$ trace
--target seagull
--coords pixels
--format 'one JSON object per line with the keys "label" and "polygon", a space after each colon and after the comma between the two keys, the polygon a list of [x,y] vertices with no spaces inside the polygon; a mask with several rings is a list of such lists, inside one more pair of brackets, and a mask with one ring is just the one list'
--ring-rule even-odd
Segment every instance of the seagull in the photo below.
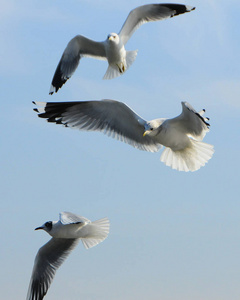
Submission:
{"label": "seagull", "polygon": [[109,221],[107,217],[93,222],[85,218],[69,212],[62,212],[60,215],[59,221],[49,221],[34,230],[39,230],[41,229],[47,232],[53,238],[43,246],[39,250],[36,256],[30,282],[26,300],[42,300],[46,294],[57,270],[81,239],[86,249],[90,248],[98,244],[107,238],[109,231]]}
{"label": "seagull", "polygon": [[78,66],[80,59],[85,56],[91,57],[108,61],[108,68],[103,78],[104,79],[111,79],[122,75],[130,66],[134,61],[137,54],[137,50],[133,51],[126,51],[125,46],[132,35],[141,25],[148,22],[161,20],[173,17],[194,10],[195,7],[179,4],[147,4],[136,8],[131,11],[128,16],[119,33],[110,33],[105,41],[101,42],[97,42],[80,35],[75,36],[68,44],[64,51],[53,77],[49,93],[52,94],[58,90],[73,74]]}
{"label": "seagull", "polygon": [[32,102],[39,108],[34,108],[34,111],[39,112],[38,116],[42,118],[46,118],[48,122],[53,122],[57,124],[62,124],[67,127],[90,131],[99,131],[112,137],[129,144],[137,149],[153,152],[157,152],[162,146],[166,146],[160,158],[160,160],[173,169],[186,172],[191,171],[195,171],[204,165],[212,156],[214,152],[214,148],[212,145],[202,142],[205,135],[209,130],[208,118],[203,117],[204,109],[198,112],[187,102],[181,102],[182,106],[182,111],[180,115],[171,119],[162,118],[146,121],[125,104],[115,100],[104,99],[99,101],[52,102]]}

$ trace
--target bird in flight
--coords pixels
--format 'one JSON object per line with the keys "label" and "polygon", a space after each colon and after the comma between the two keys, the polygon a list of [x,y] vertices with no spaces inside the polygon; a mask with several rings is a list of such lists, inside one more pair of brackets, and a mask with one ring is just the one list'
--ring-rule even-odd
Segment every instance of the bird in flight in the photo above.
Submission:
{"label": "bird in flight", "polygon": [[74,73],[82,57],[91,57],[108,61],[108,68],[103,78],[104,79],[112,79],[125,73],[126,71],[134,61],[137,54],[137,50],[131,51],[126,51],[125,46],[132,35],[142,24],[152,21],[157,21],[173,17],[194,10],[195,7],[179,4],[149,4],[141,6],[134,9],[130,12],[119,33],[110,33],[105,41],[101,42],[97,42],[80,35],[75,36],[68,44],[63,53],[52,80],[49,94],[52,94],[58,91],[62,86]]}
{"label": "bird in flight", "polygon": [[185,172],[198,170],[201,167],[211,158],[214,152],[214,148],[212,145],[202,142],[203,138],[209,130],[208,118],[203,117],[204,109],[198,112],[187,102],[182,102],[182,111],[180,115],[171,119],[162,118],[146,121],[136,113],[128,106],[122,102],[107,99],[99,101],[52,102],[32,102],[39,107],[33,110],[39,113],[38,117],[47,119],[47,121],[65,125],[67,127],[90,131],[99,131],[141,150],[156,152],[163,146],[166,146],[159,160],[174,169]]}
{"label": "bird in flight", "polygon": [[52,238],[43,246],[39,250],[36,256],[28,291],[27,300],[42,300],[46,294],[57,270],[81,239],[86,249],[90,248],[98,244],[107,238],[109,231],[109,221],[107,217],[93,222],[85,218],[69,212],[62,212],[60,215],[59,221],[49,221],[34,230],[39,230],[41,229],[47,232]]}

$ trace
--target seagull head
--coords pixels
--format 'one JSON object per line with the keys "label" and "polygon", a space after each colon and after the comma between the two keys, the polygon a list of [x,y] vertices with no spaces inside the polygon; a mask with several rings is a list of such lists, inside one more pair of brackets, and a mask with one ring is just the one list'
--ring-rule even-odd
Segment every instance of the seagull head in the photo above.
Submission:
{"label": "seagull head", "polygon": [[112,43],[119,44],[120,39],[118,34],[114,33],[110,33],[107,37],[107,41]]}
{"label": "seagull head", "polygon": [[156,136],[159,132],[159,124],[160,126],[159,122],[156,121],[158,120],[153,120],[149,122],[147,122],[144,126],[144,131],[143,136],[149,135],[150,136]]}
{"label": "seagull head", "polygon": [[53,225],[53,222],[51,221],[47,221],[49,222],[45,222],[42,226],[35,228],[35,230],[40,230],[40,229],[44,230],[49,233],[52,229]]}

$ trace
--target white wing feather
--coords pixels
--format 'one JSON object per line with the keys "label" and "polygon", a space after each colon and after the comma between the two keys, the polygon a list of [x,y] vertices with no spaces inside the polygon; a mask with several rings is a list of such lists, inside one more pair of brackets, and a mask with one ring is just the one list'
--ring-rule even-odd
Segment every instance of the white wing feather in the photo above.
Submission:
{"label": "white wing feather", "polygon": [[209,130],[209,128],[210,124],[206,121],[208,121],[208,118],[206,118],[202,117],[202,116],[205,111],[206,110],[202,110],[199,114],[189,103],[185,102],[182,102],[182,113],[178,116],[172,119],[167,120],[171,126],[174,125],[181,129],[181,131],[199,141],[202,141],[204,137]]}
{"label": "white wing feather", "polygon": [[27,300],[42,300],[46,294],[49,288],[57,270],[77,244],[79,240],[77,239],[60,239],[52,238],[50,241],[40,248],[36,256],[33,269],[28,291]]}
{"label": "white wing feather", "polygon": [[[132,146],[145,151],[155,152],[159,150],[161,146],[157,143],[149,136],[142,137],[145,130],[144,126],[146,121],[139,116],[124,103],[113,100],[103,100],[101,101],[95,101],[59,102],[54,103],[48,102],[49,103],[34,102],[34,104],[42,106],[40,112],[39,117],[45,118],[50,122],[54,122],[58,124],[63,124],[68,127],[91,131],[100,131],[107,135],[131,145]],[[34,109],[38,112],[38,109]]]}
{"label": "white wing feather", "polygon": [[126,44],[129,39],[134,32],[143,24],[147,22],[163,20],[183,13],[188,12],[194,9],[194,7],[178,4],[149,4],[140,6],[132,10],[129,14],[119,33],[119,35],[123,43]]}
{"label": "white wing feather", "polygon": [[91,221],[84,217],[80,216],[77,215],[69,212],[62,212],[59,214],[61,223],[65,225],[70,224],[83,223],[87,223],[91,222]]}

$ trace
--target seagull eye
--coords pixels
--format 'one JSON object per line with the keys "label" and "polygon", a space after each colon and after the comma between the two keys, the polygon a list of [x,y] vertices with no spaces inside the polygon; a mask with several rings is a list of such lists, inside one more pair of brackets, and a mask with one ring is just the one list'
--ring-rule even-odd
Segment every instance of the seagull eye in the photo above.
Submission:
{"label": "seagull eye", "polygon": [[45,225],[47,228],[52,228],[52,222],[48,221],[50,222],[46,222]]}
{"label": "seagull eye", "polygon": [[154,128],[150,128],[151,132],[153,129]]}

